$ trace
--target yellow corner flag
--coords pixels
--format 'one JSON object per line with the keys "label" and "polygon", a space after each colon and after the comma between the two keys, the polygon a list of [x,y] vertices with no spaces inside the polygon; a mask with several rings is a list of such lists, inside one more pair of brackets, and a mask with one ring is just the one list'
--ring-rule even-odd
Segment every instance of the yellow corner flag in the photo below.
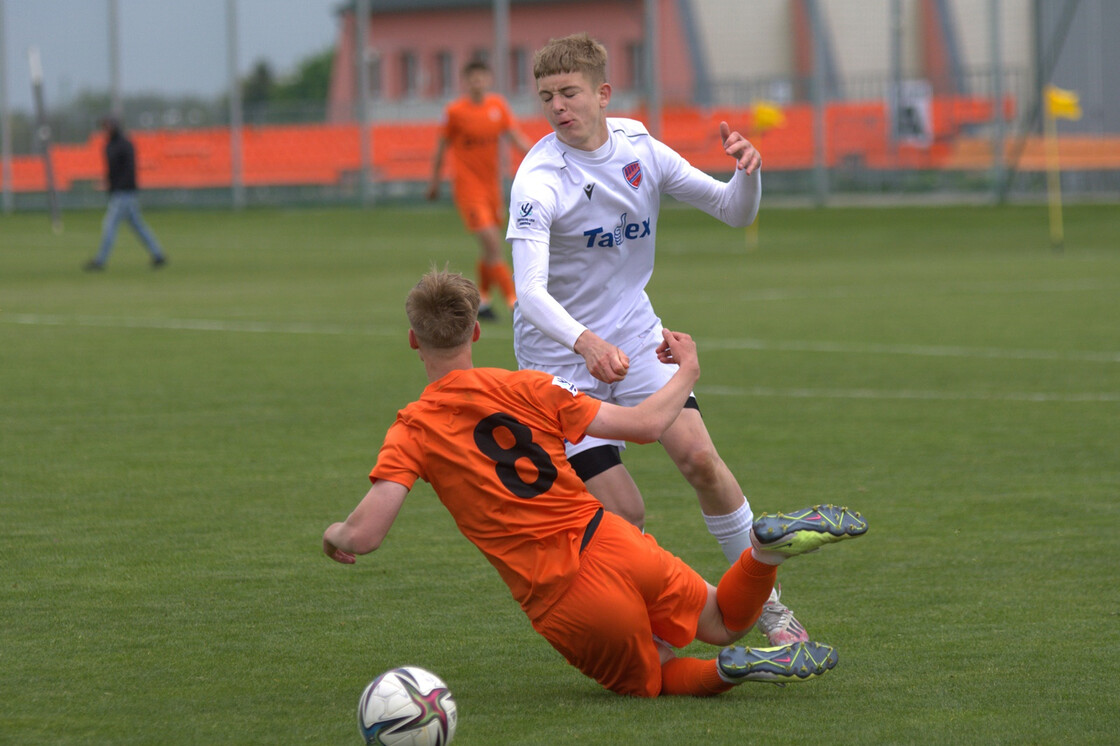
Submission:
{"label": "yellow corner flag", "polygon": [[1078,94],[1074,91],[1065,90],[1049,84],[1046,89],[1046,101],[1050,117],[1074,120],[1078,120],[1083,117]]}
{"label": "yellow corner flag", "polygon": [[757,101],[752,104],[753,114],[753,132],[761,133],[785,125],[786,119],[784,112],[779,106],[771,102],[765,101]]}
{"label": "yellow corner flag", "polygon": [[1047,165],[1047,187],[1049,207],[1051,245],[1056,250],[1062,250],[1064,246],[1064,230],[1062,214],[1062,205],[1058,139],[1056,122],[1058,118],[1073,120],[1079,120],[1082,115],[1078,94],[1074,91],[1065,90],[1049,84],[1045,90],[1046,115],[1044,122],[1045,146]]}

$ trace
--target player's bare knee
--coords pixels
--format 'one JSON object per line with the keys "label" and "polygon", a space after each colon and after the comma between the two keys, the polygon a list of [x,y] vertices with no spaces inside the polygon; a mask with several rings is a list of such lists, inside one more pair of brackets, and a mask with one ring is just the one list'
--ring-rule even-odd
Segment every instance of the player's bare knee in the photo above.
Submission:
{"label": "player's bare knee", "polygon": [[695,489],[715,488],[720,482],[722,471],[726,468],[719,456],[714,449],[706,447],[690,448],[677,456],[676,463],[683,476]]}

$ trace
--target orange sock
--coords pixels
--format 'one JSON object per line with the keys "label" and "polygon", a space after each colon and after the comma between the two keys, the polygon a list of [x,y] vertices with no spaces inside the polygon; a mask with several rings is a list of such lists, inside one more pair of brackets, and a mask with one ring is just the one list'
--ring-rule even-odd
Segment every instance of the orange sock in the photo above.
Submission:
{"label": "orange sock", "polygon": [[485,264],[481,259],[477,262],[476,269],[481,305],[485,306],[490,304],[491,273],[489,265]]}
{"label": "orange sock", "polygon": [[723,616],[724,623],[730,630],[745,630],[751,627],[759,618],[763,605],[768,599],[775,583],[777,568],[760,562],[753,557],[751,548],[742,553],[740,557],[725,573],[717,585],[717,602]]}
{"label": "orange sock", "polygon": [[660,695],[711,696],[727,691],[734,686],[720,678],[715,660],[705,660],[677,656],[662,665],[662,686]]}
{"label": "orange sock", "polygon": [[503,262],[489,265],[488,270],[491,281],[499,287],[506,300],[508,307],[512,309],[516,300],[516,296],[515,287],[509,267]]}

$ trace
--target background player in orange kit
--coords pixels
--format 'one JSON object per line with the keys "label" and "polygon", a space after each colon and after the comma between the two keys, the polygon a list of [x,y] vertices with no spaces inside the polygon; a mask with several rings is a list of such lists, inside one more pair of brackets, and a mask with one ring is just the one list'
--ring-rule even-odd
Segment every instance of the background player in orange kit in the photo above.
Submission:
{"label": "background player in orange kit", "polygon": [[[857,513],[827,505],[755,520],[752,544],[713,586],[649,535],[604,508],[588,491],[564,456],[565,439],[579,441],[586,434],[651,443],[676,419],[700,373],[695,344],[688,335],[665,330],[656,358],[677,368],[664,386],[631,408],[589,398],[564,379],[539,371],[473,367],[472,346],[479,337],[477,288],[460,275],[436,271],[425,275],[408,296],[409,344],[419,352],[429,383],[418,400],[401,409],[387,434],[370,477],[373,486],[346,520],[330,525],[323,534],[323,551],[333,560],[347,565],[380,546],[417,479],[428,481],[461,530],[496,569],[534,626],[567,661],[611,691],[636,696],[715,695],[745,681],[798,682],[817,676],[836,666],[837,654],[829,645],[806,641],[765,648],[732,646],[756,621],[774,585],[778,565],[787,558],[866,532],[867,524]],[[683,647],[694,639],[725,646],[715,660],[676,656],[670,646]]]}
{"label": "background player in orange kit", "polygon": [[437,199],[445,153],[449,152],[452,169],[453,197],[466,228],[478,238],[480,250],[477,272],[481,301],[479,319],[495,319],[490,300],[491,287],[499,288],[511,310],[516,296],[509,266],[504,257],[504,200],[501,193],[500,141],[504,135],[524,154],[532,145],[520,130],[506,100],[491,90],[493,76],[486,62],[475,60],[466,65],[462,72],[466,95],[450,103],[445,110],[427,194],[429,200]]}

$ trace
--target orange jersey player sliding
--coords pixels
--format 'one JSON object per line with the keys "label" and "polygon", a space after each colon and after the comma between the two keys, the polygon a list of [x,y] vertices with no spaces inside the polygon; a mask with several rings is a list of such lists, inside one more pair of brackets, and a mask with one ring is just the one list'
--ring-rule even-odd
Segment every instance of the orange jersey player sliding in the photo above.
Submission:
{"label": "orange jersey player sliding", "polygon": [[478,240],[480,252],[477,268],[478,282],[481,295],[480,318],[490,320],[497,318],[489,303],[492,285],[500,289],[510,310],[517,299],[511,273],[503,254],[504,201],[501,194],[500,145],[503,137],[507,137],[524,154],[532,145],[520,130],[506,100],[491,90],[493,75],[485,62],[476,60],[468,63],[462,72],[466,95],[450,103],[444,113],[427,193],[428,200],[435,200],[438,196],[445,153],[450,155],[453,198],[465,226]]}
{"label": "orange jersey player sliding", "polygon": [[[865,532],[868,525],[858,513],[830,505],[755,519],[752,543],[714,586],[638,528],[608,511],[589,493],[564,456],[564,441],[593,435],[647,443],[657,439],[679,414],[700,372],[694,341],[686,334],[665,330],[656,357],[676,371],[663,387],[635,407],[618,406],[586,396],[562,378],[534,370],[512,371],[472,366],[472,346],[479,338],[477,287],[459,274],[432,270],[407,295],[408,341],[423,363],[429,382],[419,399],[402,409],[388,432],[370,476],[373,485],[347,519],[326,528],[322,548],[329,558],[348,565],[380,546],[417,479],[428,481],[463,533],[494,566],[535,628],[568,662],[612,692],[643,697],[719,694],[744,681],[797,682],[818,676],[837,665],[837,653],[831,646],[806,640],[775,647],[750,648],[733,645],[754,624],[774,584],[778,565],[786,559]],[[713,660],[679,656],[672,650],[695,639],[724,647]]]}

